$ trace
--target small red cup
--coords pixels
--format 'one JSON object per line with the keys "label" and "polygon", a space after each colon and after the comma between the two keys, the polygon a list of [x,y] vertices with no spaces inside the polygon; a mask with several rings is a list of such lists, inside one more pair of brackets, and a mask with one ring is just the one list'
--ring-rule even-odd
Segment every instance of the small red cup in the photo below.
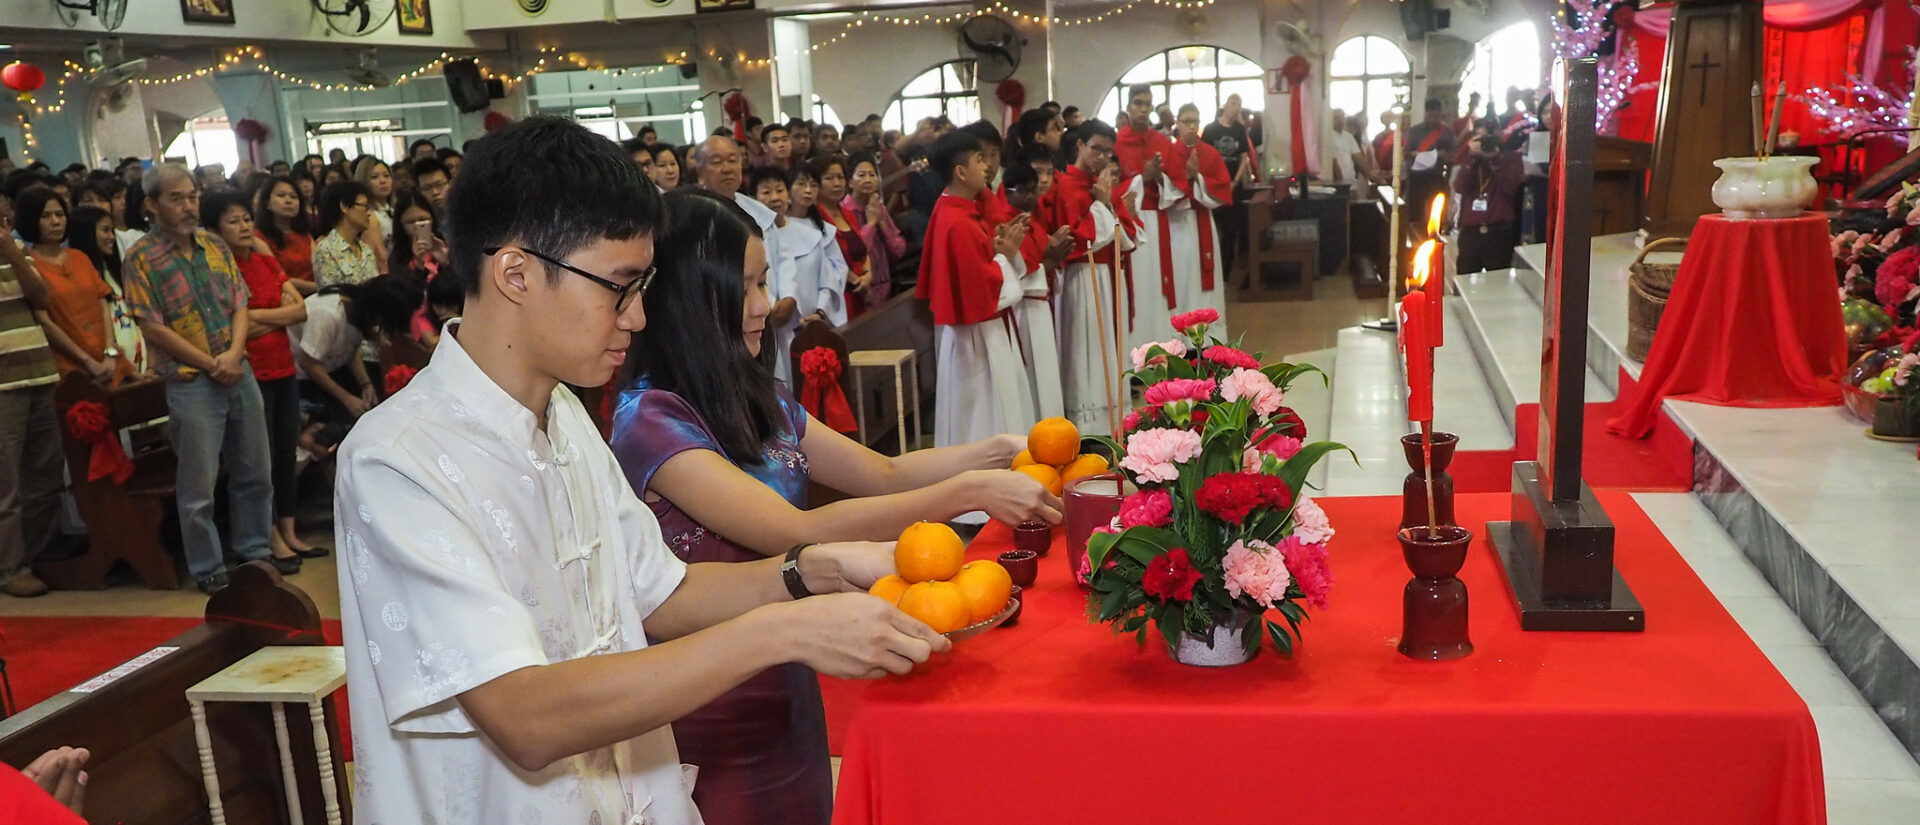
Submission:
{"label": "small red cup", "polygon": [[1031,587],[1037,578],[1038,564],[1038,556],[1033,550],[1017,549],[998,554],[997,561],[1007,570],[1015,587]]}

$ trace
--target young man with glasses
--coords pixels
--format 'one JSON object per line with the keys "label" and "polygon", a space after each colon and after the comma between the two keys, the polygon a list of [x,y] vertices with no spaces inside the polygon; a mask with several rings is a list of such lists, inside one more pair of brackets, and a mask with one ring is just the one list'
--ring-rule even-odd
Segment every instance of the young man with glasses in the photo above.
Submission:
{"label": "young man with glasses", "polygon": [[199,228],[199,193],[190,172],[181,164],[163,164],[142,180],[155,229],[127,251],[123,274],[126,303],[154,354],[155,369],[165,378],[172,448],[178,460],[175,482],[177,508],[189,570],[203,592],[211,593],[226,586],[222,543],[214,521],[214,487],[223,468],[227,474],[230,548],[243,559],[271,561],[284,574],[299,570],[298,560],[273,558],[269,546],[272,518],[271,457],[263,400],[246,359],[248,290],[230,251],[218,237]]}
{"label": "young man with glasses", "polygon": [[597,387],[611,378],[646,319],[639,296],[650,278],[661,199],[619,147],[565,118],[529,117],[479,140],[447,204],[452,227],[450,272],[466,290],[464,317],[448,325],[430,364],[399,393],[364,417],[341,448],[335,502],[349,690],[371,700],[355,718],[357,817],[365,821],[496,823],[531,821],[697,823],[690,790],[697,773],[682,768],[669,724],[769,666],[795,661],[842,678],[904,673],[948,643],[924,625],[859,591],[892,570],[890,544],[808,544],[761,563],[684,565],[666,548],[656,519],[630,488],[587,412],[562,383]]}
{"label": "young man with glasses", "polygon": [[451,186],[452,176],[447,166],[437,158],[429,157],[414,162],[411,167],[416,189],[427,199],[439,219],[444,220],[446,216],[446,205]]}

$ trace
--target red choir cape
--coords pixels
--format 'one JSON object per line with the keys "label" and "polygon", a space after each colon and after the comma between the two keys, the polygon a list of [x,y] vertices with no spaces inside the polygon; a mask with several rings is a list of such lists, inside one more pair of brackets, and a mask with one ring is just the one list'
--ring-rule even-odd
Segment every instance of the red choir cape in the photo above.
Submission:
{"label": "red choir cape", "polygon": [[[1045,251],[1053,228],[1047,225],[1047,217],[1036,205],[1036,210],[1030,214],[1029,228],[1022,245],[1021,254],[1027,273],[1039,269],[1044,263]],[[983,218],[991,231],[1020,215],[1006,199],[1003,185],[996,189],[983,191],[979,197]]]}
{"label": "red choir cape", "polygon": [[998,298],[1005,274],[994,260],[991,230],[985,221],[979,201],[943,194],[936,202],[927,227],[915,296],[928,302],[936,325],[956,326],[984,322],[998,314]]}
{"label": "red choir cape", "polygon": [[1119,131],[1114,150],[1123,178],[1130,178],[1141,174],[1145,163],[1153,153],[1161,155],[1164,168],[1168,162],[1166,154],[1173,140],[1157,130],[1139,130],[1126,123]]}

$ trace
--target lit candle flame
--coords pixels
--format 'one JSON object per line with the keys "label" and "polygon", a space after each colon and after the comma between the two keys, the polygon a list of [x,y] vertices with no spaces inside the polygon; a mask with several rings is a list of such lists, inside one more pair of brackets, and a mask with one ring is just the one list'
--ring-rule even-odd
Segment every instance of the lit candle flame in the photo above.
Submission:
{"label": "lit candle flame", "polygon": [[1440,224],[1446,205],[1446,195],[1442,193],[1436,195],[1432,202],[1427,223],[1427,235],[1432,236],[1438,236]]}
{"label": "lit candle flame", "polygon": [[1412,275],[1410,279],[1410,289],[1423,290],[1429,277],[1432,254],[1437,241],[1430,239],[1425,241],[1418,247],[1414,256]]}

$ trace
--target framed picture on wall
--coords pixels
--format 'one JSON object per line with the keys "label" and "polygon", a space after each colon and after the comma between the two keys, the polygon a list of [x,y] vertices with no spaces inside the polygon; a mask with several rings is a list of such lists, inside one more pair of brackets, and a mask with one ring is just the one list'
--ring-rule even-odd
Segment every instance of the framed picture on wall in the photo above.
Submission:
{"label": "framed picture on wall", "polygon": [[183,20],[188,23],[234,24],[233,0],[180,0]]}
{"label": "framed picture on wall", "polygon": [[704,12],[750,10],[755,8],[755,0],[697,0],[696,12]]}
{"label": "framed picture on wall", "polygon": [[429,35],[433,33],[430,4],[430,0],[397,0],[397,12],[399,31],[404,34]]}

